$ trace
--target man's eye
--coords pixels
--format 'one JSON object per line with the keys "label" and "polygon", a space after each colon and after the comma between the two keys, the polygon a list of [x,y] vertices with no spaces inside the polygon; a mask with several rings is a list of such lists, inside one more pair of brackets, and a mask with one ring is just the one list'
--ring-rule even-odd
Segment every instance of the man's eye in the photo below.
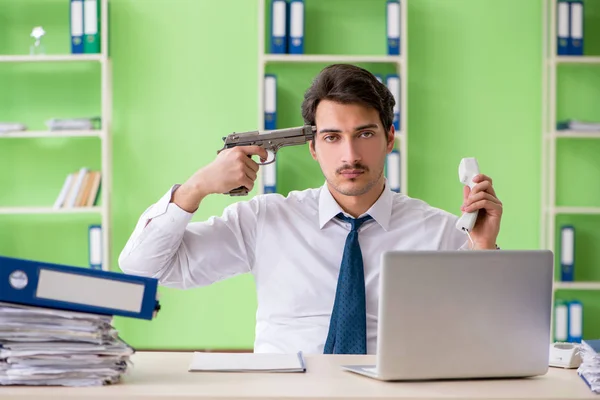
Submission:
{"label": "man's eye", "polygon": [[370,137],[374,135],[374,133],[370,131],[365,131],[367,132],[363,132],[362,131],[361,136],[366,137]]}
{"label": "man's eye", "polygon": [[334,136],[326,136],[322,139],[324,139],[324,141],[328,142],[332,142],[336,140],[336,137]]}

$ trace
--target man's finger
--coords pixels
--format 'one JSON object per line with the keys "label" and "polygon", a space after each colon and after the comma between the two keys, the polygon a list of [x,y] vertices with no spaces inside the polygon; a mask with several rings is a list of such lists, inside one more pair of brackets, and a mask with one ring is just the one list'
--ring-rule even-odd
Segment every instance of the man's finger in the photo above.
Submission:
{"label": "man's finger", "polygon": [[488,176],[484,174],[477,174],[473,179],[474,182],[479,183],[485,181],[489,181],[491,185],[493,183],[492,179]]}
{"label": "man's finger", "polygon": [[491,194],[496,198],[496,194],[491,182],[486,180],[476,184],[474,187],[472,191],[473,194],[476,193],[480,192],[485,191]]}
{"label": "man's finger", "polygon": [[247,167],[253,171],[256,172],[259,170],[259,166],[252,158],[248,157],[244,157],[245,161]]}
{"label": "man's finger", "polygon": [[251,146],[238,146],[237,148],[244,153],[251,156],[256,155],[266,160],[268,158],[268,154],[267,150],[260,146],[253,145]]}

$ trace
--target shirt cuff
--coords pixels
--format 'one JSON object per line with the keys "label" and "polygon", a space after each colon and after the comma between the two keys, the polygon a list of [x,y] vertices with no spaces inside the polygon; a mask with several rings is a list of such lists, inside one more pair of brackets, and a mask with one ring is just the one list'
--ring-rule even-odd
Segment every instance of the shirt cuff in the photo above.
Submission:
{"label": "shirt cuff", "polygon": [[188,224],[193,216],[193,214],[186,211],[181,208],[176,204],[171,202],[173,192],[181,185],[174,185],[168,192],[163,195],[161,199],[148,210],[145,216],[147,223],[151,223],[153,227],[161,229],[166,227],[175,228]]}

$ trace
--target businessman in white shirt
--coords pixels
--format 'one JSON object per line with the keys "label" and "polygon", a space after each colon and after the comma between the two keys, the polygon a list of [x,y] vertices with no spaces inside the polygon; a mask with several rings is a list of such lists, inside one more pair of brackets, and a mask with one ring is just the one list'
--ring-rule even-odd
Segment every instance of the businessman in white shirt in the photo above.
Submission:
{"label": "businessman in white shirt", "polygon": [[389,90],[368,71],[351,65],[332,65],[321,71],[305,94],[301,110],[305,123],[316,127],[315,139],[308,144],[311,155],[319,164],[326,182],[319,188],[291,192],[287,197],[277,194],[260,195],[228,206],[222,214],[201,222],[189,222],[207,195],[226,193],[241,186],[252,189],[259,169],[258,163],[248,156],[256,156],[264,161],[268,156],[263,148],[256,146],[239,146],[220,152],[214,161],[197,171],[181,185],[173,185],[160,200],[143,213],[119,258],[119,266],[126,273],[158,278],[161,285],[185,289],[207,285],[238,274],[251,273],[255,279],[258,303],[256,318],[254,352],[286,352],[375,354],[377,337],[379,261],[382,253],[389,250],[428,250],[495,249],[502,213],[502,204],[497,198],[490,178],[482,174],[475,178],[476,185],[472,190],[464,186],[462,212],[481,210],[471,235],[473,243],[455,227],[457,216],[429,205],[422,201],[391,191],[384,176],[385,161],[394,144],[393,108],[395,101]]}

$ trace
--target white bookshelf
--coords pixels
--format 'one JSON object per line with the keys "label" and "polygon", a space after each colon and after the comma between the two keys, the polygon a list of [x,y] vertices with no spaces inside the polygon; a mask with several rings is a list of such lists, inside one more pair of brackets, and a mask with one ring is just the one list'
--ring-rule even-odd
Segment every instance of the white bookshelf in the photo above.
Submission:
{"label": "white bookshelf", "polygon": [[[557,56],[556,24],[557,16],[557,0],[543,0],[543,17],[542,106],[542,134],[541,145],[542,149],[541,184],[542,195],[541,200],[540,248],[548,249],[557,254],[556,241],[555,236],[557,231],[556,224],[556,217],[561,214],[582,215],[600,215],[600,207],[556,206],[556,172],[558,167],[557,156],[557,142],[567,140],[600,139],[600,132],[586,132],[556,129],[557,119],[557,78],[560,65],[568,64],[600,64],[600,57],[592,56]],[[568,289],[573,290],[600,290],[600,282],[559,282],[554,283],[554,290]],[[560,268],[559,264],[554,268]]]}
{"label": "white bookshelf", "polygon": [[72,130],[68,131],[24,131],[20,132],[0,133],[0,139],[19,138],[54,138],[77,137],[99,137],[101,138],[106,136],[106,133],[102,130],[86,130],[82,131],[78,130]]}
{"label": "white bookshelf", "polygon": [[[0,55],[0,63],[49,63],[64,62],[69,63],[96,62],[100,63],[101,77],[100,75],[101,116],[102,130],[72,131],[28,131],[5,133],[0,133],[0,139],[66,138],[93,137],[99,138],[99,150],[101,154],[101,206],[64,208],[54,208],[50,205],[46,207],[41,206],[33,207],[0,207],[0,214],[29,215],[47,215],[58,214],[62,215],[83,214],[101,214],[103,253],[103,270],[110,270],[111,238],[110,212],[111,208],[110,202],[112,189],[112,152],[111,137],[112,107],[112,84],[111,61],[108,55],[108,0],[99,0],[101,5],[101,50],[99,54],[30,55]],[[56,186],[56,196],[60,193],[61,186]],[[87,227],[82,228],[82,234],[87,235]],[[64,22],[69,23],[68,15]],[[70,172],[65,170],[65,177]]]}
{"label": "white bookshelf", "polygon": [[[351,64],[366,63],[382,63],[394,65],[396,73],[400,76],[401,80],[400,100],[401,128],[395,135],[398,149],[401,155],[401,192],[408,195],[408,127],[408,69],[407,65],[408,55],[408,43],[407,0],[400,0],[400,50],[400,56],[390,55],[351,55],[307,54],[271,54],[266,51],[265,46],[266,35],[268,31],[265,27],[266,15],[265,16],[266,4],[270,4],[270,0],[258,0],[258,11],[258,119],[259,129],[264,129],[264,77],[266,66],[270,63],[347,63]],[[260,189],[258,193],[262,192],[262,172],[258,178],[257,183]],[[305,30],[308,26],[308,21],[306,21]],[[383,19],[382,24],[387,23]]]}
{"label": "white bookshelf", "polygon": [[29,63],[52,62],[107,62],[108,60],[104,54],[67,54],[65,55],[0,55],[0,62],[7,63]]}
{"label": "white bookshelf", "polygon": [[95,213],[93,214],[103,213],[103,207],[93,206],[95,207],[82,207],[64,208],[42,207],[0,207],[0,214],[16,214],[27,215],[60,214],[80,214]]}

